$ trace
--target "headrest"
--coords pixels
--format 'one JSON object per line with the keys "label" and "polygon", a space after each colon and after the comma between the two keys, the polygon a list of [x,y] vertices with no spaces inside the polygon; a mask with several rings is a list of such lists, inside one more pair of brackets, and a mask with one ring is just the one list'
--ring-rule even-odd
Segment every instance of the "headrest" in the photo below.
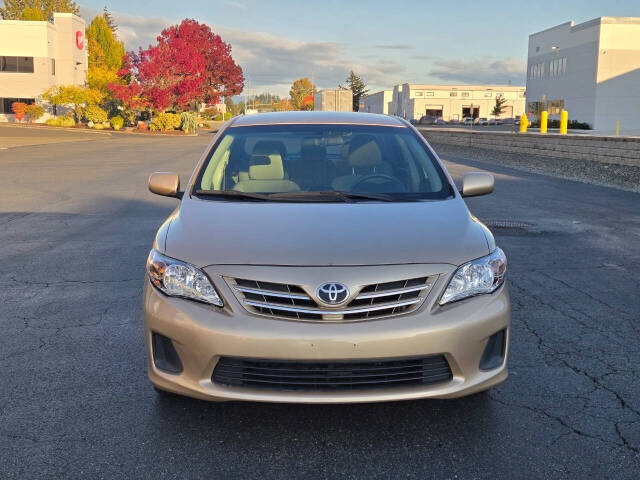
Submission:
{"label": "headrest", "polygon": [[353,138],[349,146],[349,152],[348,161],[351,166],[356,167],[374,167],[382,164],[382,155],[379,147],[373,136],[367,135],[360,135]]}
{"label": "headrest", "polygon": [[255,155],[250,158],[249,172],[248,170],[249,179],[254,180],[280,180],[284,179],[284,172],[282,160],[279,154],[271,157],[264,155]]}
{"label": "headrest", "polygon": [[303,144],[301,148],[300,154],[302,161],[321,162],[326,161],[326,147],[319,145],[312,145],[314,144],[305,145]]}
{"label": "headrest", "polygon": [[282,156],[286,156],[286,149],[284,143],[281,141],[277,141],[264,140],[256,142],[256,143],[253,149],[252,155],[263,155],[270,156],[276,154]]}

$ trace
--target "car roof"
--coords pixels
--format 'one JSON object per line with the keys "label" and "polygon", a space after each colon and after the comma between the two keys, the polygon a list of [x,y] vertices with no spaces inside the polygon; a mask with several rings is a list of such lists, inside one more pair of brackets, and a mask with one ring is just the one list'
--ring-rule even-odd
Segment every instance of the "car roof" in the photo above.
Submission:
{"label": "car roof", "polygon": [[407,127],[403,121],[396,117],[378,114],[354,112],[307,111],[290,111],[288,112],[275,112],[247,115],[237,117],[229,127],[264,125],[291,124],[337,124],[360,125],[369,125],[399,127]]}

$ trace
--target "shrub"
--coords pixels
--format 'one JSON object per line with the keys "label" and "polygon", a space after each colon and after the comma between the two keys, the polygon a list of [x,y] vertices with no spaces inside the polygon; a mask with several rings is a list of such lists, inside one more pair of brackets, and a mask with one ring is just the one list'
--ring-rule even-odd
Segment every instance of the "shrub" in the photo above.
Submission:
{"label": "shrub", "polygon": [[138,114],[135,110],[127,110],[129,109],[122,111],[121,114],[125,121],[125,125],[135,127],[136,125],[136,121]]}
{"label": "shrub", "polygon": [[98,130],[103,130],[105,128],[103,123],[96,123],[94,124],[93,124],[92,128]]}
{"label": "shrub", "polygon": [[143,121],[139,121],[137,125],[137,128],[140,130],[147,130],[147,124]]}
{"label": "shrub", "polygon": [[73,117],[65,116],[60,116],[58,117],[51,118],[45,121],[45,125],[64,127],[75,127],[75,121]]}
{"label": "shrub", "polygon": [[25,107],[25,112],[28,117],[30,122],[38,119],[44,115],[44,109],[42,106],[34,104],[30,104]]}
{"label": "shrub", "polygon": [[159,129],[159,128],[155,123],[151,123],[150,125],[149,123],[149,130],[152,131],[158,131]]}
{"label": "shrub", "polygon": [[195,133],[197,130],[197,116],[195,112],[183,112],[180,117],[181,119],[181,124],[180,128],[186,133]]}
{"label": "shrub", "polygon": [[27,106],[25,103],[21,102],[13,102],[11,105],[12,112],[15,114],[15,118],[17,119],[20,124],[25,115],[25,111]]}
{"label": "shrub", "polygon": [[107,121],[107,112],[98,106],[96,105],[91,105],[85,108],[84,116],[87,120],[96,124],[102,123]]}
{"label": "shrub", "polygon": [[217,109],[213,108],[208,108],[202,111],[202,117],[208,119],[213,119],[216,115],[217,117],[218,113]]}
{"label": "shrub", "polygon": [[162,131],[166,131],[175,129],[180,128],[181,122],[181,117],[179,114],[171,113],[160,113],[154,120],[154,122],[158,128]]}
{"label": "shrub", "polygon": [[119,116],[115,116],[110,119],[110,121],[111,127],[115,130],[120,130],[124,125],[124,119]]}

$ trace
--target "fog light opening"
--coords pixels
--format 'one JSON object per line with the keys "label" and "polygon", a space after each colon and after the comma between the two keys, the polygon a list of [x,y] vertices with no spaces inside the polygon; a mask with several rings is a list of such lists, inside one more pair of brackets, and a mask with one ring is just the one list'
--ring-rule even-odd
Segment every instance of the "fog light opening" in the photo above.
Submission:
{"label": "fog light opening", "polygon": [[154,366],[159,369],[168,373],[177,374],[182,372],[182,364],[173,344],[171,339],[155,332],[152,332],[152,345]]}
{"label": "fog light opening", "polygon": [[502,330],[490,336],[481,358],[479,368],[485,371],[494,369],[500,367],[504,361],[506,346],[506,330]]}

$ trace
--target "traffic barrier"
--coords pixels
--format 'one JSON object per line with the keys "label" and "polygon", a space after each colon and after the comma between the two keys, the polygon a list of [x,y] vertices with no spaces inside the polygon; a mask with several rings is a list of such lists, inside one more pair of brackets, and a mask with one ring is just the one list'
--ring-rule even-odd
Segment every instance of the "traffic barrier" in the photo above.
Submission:
{"label": "traffic barrier", "polygon": [[547,133],[548,119],[548,112],[543,110],[540,114],[540,132],[541,134],[545,134]]}
{"label": "traffic barrier", "polygon": [[568,113],[565,109],[561,111],[560,126],[560,133],[561,135],[565,135],[567,134],[568,122]]}

